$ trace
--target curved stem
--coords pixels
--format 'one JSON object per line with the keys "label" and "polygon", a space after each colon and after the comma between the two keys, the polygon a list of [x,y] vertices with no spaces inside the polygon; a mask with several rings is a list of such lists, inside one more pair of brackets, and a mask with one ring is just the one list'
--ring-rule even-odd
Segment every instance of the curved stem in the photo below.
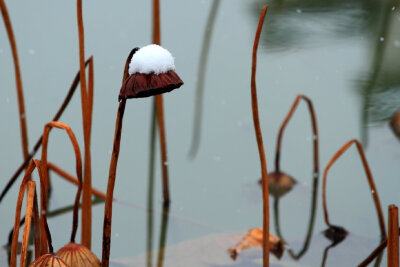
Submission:
{"label": "curved stem", "polygon": [[[72,225],[71,242],[75,242],[75,238],[78,224],[79,210],[79,204],[82,188],[82,165],[81,154],[78,143],[74,134],[71,129],[67,124],[53,121],[48,123],[44,126],[42,146],[42,154],[41,158],[42,164],[42,175],[44,179],[45,188],[44,193],[44,199],[47,200],[48,171],[47,160],[47,152],[48,142],[50,130],[54,127],[65,130],[69,137],[75,153],[76,163],[76,170],[78,181],[78,187],[74,202],[73,221]],[[44,203],[47,201],[42,202],[42,213],[43,211],[47,212],[47,204]]]}
{"label": "curved stem", "polygon": [[341,155],[353,144],[355,144],[361,158],[362,162],[366,175],[372,194],[372,195],[378,216],[381,234],[382,237],[386,237],[386,230],[381,206],[377,190],[375,186],[374,180],[366,159],[361,143],[358,140],[354,139],[349,141],[337,151],[335,155],[331,159],[325,168],[324,172],[323,183],[323,189],[322,193],[323,203],[324,216],[326,224],[330,227],[331,225],[329,218],[327,207],[326,196],[326,185],[327,175],[330,168]]}
{"label": "curved stem", "polygon": [[[37,141],[31,152],[30,152],[28,157],[18,168],[8,182],[3,190],[0,195],[0,203],[4,197],[22,172],[27,166],[41,146],[43,136],[41,135],[39,139]],[[65,110],[73,96],[79,83],[79,70],[73,81],[63,102],[59,108],[57,112],[53,118],[52,121],[58,121],[61,116]],[[85,66],[89,65],[87,64],[92,64],[91,57],[85,62]]]}
{"label": "curved stem", "polygon": [[259,121],[258,106],[256,83],[256,76],[257,54],[258,45],[262,27],[267,10],[268,6],[267,5],[263,7],[261,12],[253,46],[252,61],[251,86],[252,112],[255,131],[258,146],[259,154],[261,165],[262,181],[263,201],[263,267],[269,266],[269,246],[268,242],[269,238],[269,192],[268,185],[267,166],[264,149],[263,143],[262,134]]}
{"label": "curved stem", "polygon": [[17,92],[19,113],[19,117],[21,132],[22,149],[25,161],[29,157],[28,145],[28,137],[26,121],[26,114],[25,110],[23,88],[21,74],[18,54],[14,35],[12,26],[6,5],[4,0],[0,0],[0,8],[3,18],[10,44],[13,58],[15,75],[16,86]]}
{"label": "curved stem", "polygon": [[102,267],[109,267],[109,261],[111,238],[112,209],[113,194],[116,176],[116,172],[119,154],[122,128],[123,117],[126,104],[126,99],[122,99],[119,105],[116,122],[115,129],[114,137],[113,150],[111,157],[110,164],[106,197],[104,217],[103,230],[103,235],[102,258]]}
{"label": "curved stem", "polygon": [[297,107],[300,100],[302,99],[307,102],[308,109],[310,114],[312,124],[313,138],[313,144],[314,166],[314,176],[317,176],[319,172],[319,166],[318,157],[319,159],[318,150],[318,130],[316,118],[315,113],[312,102],[307,96],[299,94],[296,97],[280,128],[277,139],[276,151],[275,162],[275,171],[280,173],[280,155],[281,143],[283,135],[285,128],[293,115]]}

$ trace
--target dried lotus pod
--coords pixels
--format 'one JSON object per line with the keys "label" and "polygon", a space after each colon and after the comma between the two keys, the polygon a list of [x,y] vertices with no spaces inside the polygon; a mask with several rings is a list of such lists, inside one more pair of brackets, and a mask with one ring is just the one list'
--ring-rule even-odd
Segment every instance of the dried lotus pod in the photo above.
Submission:
{"label": "dried lotus pod", "polygon": [[29,265],[29,267],[69,267],[61,258],[53,254],[44,254],[36,260]]}
{"label": "dried lotus pod", "polygon": [[101,265],[99,260],[89,249],[82,245],[72,242],[66,245],[59,250],[56,254],[58,256],[65,262],[66,262],[68,266],[79,267],[97,267]]}

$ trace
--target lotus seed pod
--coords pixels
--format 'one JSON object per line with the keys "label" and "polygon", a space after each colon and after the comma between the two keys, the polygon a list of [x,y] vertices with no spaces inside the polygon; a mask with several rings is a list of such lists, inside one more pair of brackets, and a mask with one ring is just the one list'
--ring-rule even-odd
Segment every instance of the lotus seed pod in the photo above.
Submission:
{"label": "lotus seed pod", "polygon": [[29,265],[29,267],[69,267],[61,258],[55,255],[51,254],[44,254],[36,260]]}
{"label": "lotus seed pod", "polygon": [[73,267],[98,267],[100,266],[100,262],[99,260],[89,249],[82,245],[75,243],[71,242],[66,245],[59,250],[56,254],[65,262],[70,266]]}

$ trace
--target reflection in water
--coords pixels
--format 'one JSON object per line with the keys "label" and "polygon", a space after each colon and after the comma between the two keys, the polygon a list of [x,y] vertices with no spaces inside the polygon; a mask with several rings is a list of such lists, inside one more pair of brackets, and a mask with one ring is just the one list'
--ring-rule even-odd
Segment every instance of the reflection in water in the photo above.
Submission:
{"label": "reflection in water", "polygon": [[152,267],[152,250],[153,230],[154,222],[153,224],[154,196],[154,176],[155,154],[156,127],[156,110],[155,99],[153,98],[151,118],[150,141],[150,150],[149,148],[150,153],[149,166],[148,190],[147,209],[147,250],[147,267]]}
{"label": "reflection in water", "polygon": [[[277,178],[270,180],[272,181],[278,179],[283,181],[288,180],[290,181],[289,176],[280,171],[280,149],[284,131],[288,122],[293,115],[299,103],[302,98],[307,104],[312,124],[313,140],[313,173],[312,178],[313,182],[311,204],[311,209],[308,229],[302,249],[297,254],[291,249],[288,250],[289,255],[296,260],[300,259],[308,249],[310,242],[314,226],[316,210],[317,200],[319,169],[318,128],[315,113],[312,102],[307,96],[302,95],[298,95],[291,107],[280,128],[277,140],[275,162],[275,172],[274,172],[268,176]],[[275,227],[278,235],[284,242],[284,239],[280,230],[279,217],[279,198],[290,190],[285,190],[280,194],[274,193]],[[274,183],[271,188],[277,188],[279,183]],[[270,191],[273,192],[278,190],[275,189]],[[280,183],[284,185],[288,183]]]}
{"label": "reflection in water", "polygon": [[195,105],[195,114],[193,126],[193,130],[192,143],[189,152],[189,157],[194,158],[197,154],[200,142],[201,130],[201,126],[203,103],[204,84],[205,80],[206,68],[213,29],[214,29],[214,25],[219,6],[221,0],[213,0],[213,3],[211,7],[210,12],[205,29],[200,57],[198,72],[198,77],[196,90]]}
{"label": "reflection in water", "polygon": [[[153,267],[152,261],[153,255],[152,251],[153,249],[153,233],[154,223],[153,219],[154,213],[154,176],[155,154],[156,128],[156,109],[155,102],[153,99],[153,105],[151,119],[151,127],[150,148],[149,171],[148,196],[147,203],[147,255],[146,259],[147,267]],[[164,258],[164,252],[167,236],[167,230],[169,215],[169,205],[163,205],[163,209],[162,216],[160,236],[157,263],[157,267],[162,267]]]}
{"label": "reflection in water", "polygon": [[383,1],[378,12],[379,16],[377,23],[380,26],[374,31],[373,38],[374,48],[372,53],[372,62],[368,75],[360,84],[361,88],[360,90],[363,95],[362,136],[363,143],[367,144],[367,128],[369,123],[374,123],[388,120],[399,107],[400,93],[399,95],[400,83],[399,68],[397,63],[400,58],[400,40],[391,40],[398,36],[398,32],[400,28],[400,24],[395,15],[399,12],[393,12],[400,6],[398,2],[388,1]]}
{"label": "reflection in water", "polygon": [[[289,248],[288,251],[289,254],[293,259],[298,260],[306,253],[309,247],[313,231],[316,215],[318,181],[318,177],[314,177],[313,180],[313,185],[312,196],[310,216],[309,221],[308,228],[302,249],[297,253],[296,254],[293,250]],[[286,243],[281,232],[280,226],[279,215],[279,197],[275,197],[274,200],[274,210],[275,226],[277,233],[278,236]]]}
{"label": "reflection in water", "polygon": [[169,217],[169,207],[168,205],[164,205],[163,208],[161,226],[160,237],[158,254],[157,267],[163,267],[164,257],[165,248],[167,236],[167,229]]}

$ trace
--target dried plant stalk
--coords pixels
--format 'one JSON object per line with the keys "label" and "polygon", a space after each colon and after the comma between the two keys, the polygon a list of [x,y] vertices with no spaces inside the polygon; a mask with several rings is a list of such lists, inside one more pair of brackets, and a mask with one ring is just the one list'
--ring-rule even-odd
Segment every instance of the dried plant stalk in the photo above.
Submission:
{"label": "dried plant stalk", "polygon": [[312,102],[307,96],[300,94],[296,96],[295,100],[292,105],[279,130],[277,141],[276,149],[275,164],[275,171],[280,173],[280,152],[282,139],[285,128],[293,115],[301,99],[307,102],[312,124],[313,138],[313,148],[314,172],[314,176],[317,176],[319,172],[318,151],[318,130],[316,118],[315,113]]}
{"label": "dried plant stalk", "polygon": [[[58,166],[53,163],[49,162],[48,163],[48,169],[56,173],[61,177],[70,182],[78,186],[79,185],[79,181],[78,178],[75,177],[70,174]],[[102,191],[96,189],[92,187],[91,191],[92,195],[101,199],[105,200],[107,198],[106,197],[105,193],[101,192]]]}
{"label": "dried plant stalk", "polygon": [[[17,179],[22,172],[27,166],[41,146],[42,142],[42,136],[40,136],[32,150],[29,154],[28,158],[21,164],[10,179],[1,193],[0,198],[0,203],[3,198]],[[63,102],[59,108],[57,112],[51,121],[58,121],[61,116],[65,110],[73,96],[80,81],[79,70],[73,81]],[[93,64],[92,56],[85,62],[85,66]]]}
{"label": "dried plant stalk", "polygon": [[0,0],[0,8],[3,18],[10,44],[13,58],[15,75],[17,93],[19,113],[19,117],[21,133],[22,149],[25,161],[29,157],[28,145],[28,137],[26,121],[26,114],[24,102],[24,98],[22,81],[19,60],[16,43],[11,22],[7,9],[6,5],[4,0]]}
{"label": "dried plant stalk", "polygon": [[398,224],[399,226],[398,217],[398,207],[394,205],[390,205],[388,209],[389,216],[388,223],[388,239],[387,244],[388,250],[388,266],[399,266],[399,231]]}
{"label": "dried plant stalk", "polygon": [[91,248],[91,222],[92,214],[91,191],[91,154],[90,150],[91,134],[92,111],[93,103],[93,63],[89,69],[89,85],[88,87],[89,91],[87,91],[86,76],[84,61],[84,28],[82,10],[82,0],[77,0],[77,22],[78,26],[79,48],[80,77],[81,93],[81,99],[82,115],[84,138],[84,175],[83,186],[82,209],[82,244],[89,249]]}
{"label": "dried plant stalk", "polygon": [[251,86],[252,112],[255,131],[258,147],[261,166],[262,180],[263,202],[263,267],[269,266],[269,246],[268,242],[269,238],[269,192],[268,185],[267,166],[264,149],[261,129],[259,121],[258,106],[256,83],[256,76],[257,54],[258,45],[264,20],[267,10],[268,6],[265,4],[261,12],[253,46],[252,61]]}
{"label": "dried plant stalk", "polygon": [[[45,200],[47,200],[48,173],[47,154],[48,141],[50,130],[54,127],[65,130],[69,137],[73,147],[75,155],[76,161],[76,170],[78,181],[78,189],[75,198],[73,216],[73,220],[71,238],[71,242],[75,242],[75,238],[78,224],[78,209],[82,186],[82,164],[81,155],[78,143],[74,134],[71,129],[67,124],[53,121],[48,123],[44,126],[42,148],[42,154],[41,158],[42,166],[42,175],[44,179],[44,189],[47,189],[42,192]],[[47,201],[41,201],[41,211],[47,211]]]}
{"label": "dried plant stalk", "polygon": [[330,168],[343,153],[353,144],[355,144],[361,158],[362,162],[366,175],[372,194],[378,217],[380,227],[381,235],[382,237],[386,237],[386,231],[384,219],[381,206],[379,197],[373,178],[361,144],[358,140],[354,139],[349,141],[337,151],[335,155],[331,159],[325,168],[324,172],[323,183],[323,189],[322,193],[323,203],[324,216],[326,224],[330,227],[332,227],[330,222],[327,208],[326,193],[326,185],[327,175]]}
{"label": "dried plant stalk", "polygon": [[[15,267],[16,263],[18,246],[18,241],[20,222],[22,203],[26,187],[28,186],[28,204],[23,238],[23,247],[21,255],[21,266],[24,266],[25,263],[27,247],[32,215],[32,211],[35,224],[34,226],[35,230],[35,258],[37,258],[41,255],[47,253],[48,249],[52,252],[51,238],[47,223],[46,212],[41,212],[43,219],[39,224],[38,208],[35,188],[35,184],[30,177],[35,168],[36,168],[39,174],[42,189],[44,187],[43,178],[41,171],[41,164],[40,160],[32,160],[27,167],[23,180],[22,180],[18,197],[16,211],[14,227],[13,232],[11,249],[10,266]],[[41,190],[41,202],[46,201],[43,194],[45,190]],[[48,247],[45,247],[47,243]],[[44,235],[41,234],[42,231]]]}
{"label": "dried plant stalk", "polygon": [[[157,123],[159,131],[159,136],[161,156],[162,181],[163,187],[163,197],[164,205],[169,205],[170,201],[169,186],[168,169],[167,148],[165,128],[164,112],[163,101],[163,95],[156,95],[155,98],[157,119]],[[159,45],[161,44],[160,16],[160,7],[159,0],[153,0],[153,43]]]}

